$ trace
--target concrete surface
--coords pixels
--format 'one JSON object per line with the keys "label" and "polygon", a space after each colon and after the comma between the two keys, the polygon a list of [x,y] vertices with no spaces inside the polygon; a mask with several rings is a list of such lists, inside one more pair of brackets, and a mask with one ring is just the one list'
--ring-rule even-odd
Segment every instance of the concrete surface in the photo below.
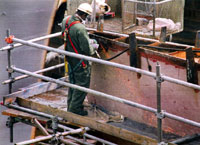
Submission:
{"label": "concrete surface", "polygon": [[[15,35],[15,37],[26,40],[45,35],[47,34],[48,25],[52,10],[55,0],[42,0],[38,1],[32,0],[0,0],[0,48],[7,45],[4,41],[6,34],[6,29],[10,29],[12,35]],[[38,49],[26,47],[16,48],[17,49],[12,51],[12,62],[16,67],[23,68],[27,70],[34,71],[40,69],[43,51]],[[15,124],[14,129],[14,143],[9,143],[9,128],[5,127],[7,117],[0,114],[0,145],[10,145],[20,141],[26,140],[30,138],[30,127],[21,123]],[[0,55],[0,82],[4,81],[8,76],[6,71],[7,61],[7,52],[1,50]],[[27,85],[37,81],[36,79],[30,78],[15,82],[13,87],[13,91],[15,91],[19,88],[27,86]],[[8,86],[0,84],[0,102],[2,100],[3,95],[8,94]],[[6,108],[1,106],[0,107],[0,113]],[[44,44],[44,41],[40,43]],[[14,76],[19,75],[18,73]]]}

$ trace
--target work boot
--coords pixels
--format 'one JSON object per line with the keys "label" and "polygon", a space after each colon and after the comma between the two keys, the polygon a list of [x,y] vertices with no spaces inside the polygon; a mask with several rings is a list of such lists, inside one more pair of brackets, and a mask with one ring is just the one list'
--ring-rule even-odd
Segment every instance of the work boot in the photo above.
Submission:
{"label": "work boot", "polygon": [[82,116],[87,116],[88,114],[89,113],[85,110],[81,110],[78,114]]}
{"label": "work boot", "polygon": [[78,111],[68,111],[82,116],[87,116],[88,114],[89,113],[85,110],[82,110]]}

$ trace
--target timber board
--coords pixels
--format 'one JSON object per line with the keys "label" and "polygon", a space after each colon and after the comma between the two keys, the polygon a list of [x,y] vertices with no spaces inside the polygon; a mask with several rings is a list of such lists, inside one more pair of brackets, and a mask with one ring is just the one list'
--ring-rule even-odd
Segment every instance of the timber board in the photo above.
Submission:
{"label": "timber board", "polygon": [[59,85],[54,83],[48,82],[38,82],[27,88],[25,88],[21,90],[5,96],[3,97],[5,98],[4,103],[5,105],[16,101],[16,97],[20,96],[21,97],[25,98],[29,98],[29,97],[43,93],[49,91],[54,90],[59,87],[61,86]]}
{"label": "timber board", "polygon": [[28,113],[13,109],[9,109],[2,111],[2,115],[4,115],[12,117],[16,117],[20,118],[27,119],[31,120],[35,118],[38,120],[43,122],[43,123],[48,121],[49,119],[35,115]]}
{"label": "timber board", "polygon": [[[60,117],[67,121],[78,125],[85,126],[112,136],[120,138],[127,141],[131,142],[135,144],[156,145],[157,145],[157,141],[156,140],[149,137],[138,134],[125,129],[108,124],[99,120],[96,120],[87,116],[81,116],[74,114],[70,112],[66,112],[66,111],[50,107],[51,106],[41,104],[37,102],[35,102],[22,98],[18,98],[18,104],[21,106],[49,114]],[[169,143],[169,145],[174,145],[170,143]]]}

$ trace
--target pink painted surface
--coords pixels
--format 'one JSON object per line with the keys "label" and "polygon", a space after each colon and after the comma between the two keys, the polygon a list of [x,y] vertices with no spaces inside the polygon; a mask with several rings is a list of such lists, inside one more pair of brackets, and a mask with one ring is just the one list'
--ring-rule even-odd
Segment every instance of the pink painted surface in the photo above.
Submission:
{"label": "pink painted surface", "polygon": [[[140,78],[137,77],[137,73],[124,70],[108,66],[93,63],[92,70],[91,88],[112,95],[128,100],[142,104],[150,107],[157,108],[156,93],[156,81],[152,78],[144,75]],[[167,82],[163,82],[161,86],[162,109],[169,113],[176,115],[198,122],[200,122],[200,94],[193,89],[178,85]],[[92,96],[88,96],[89,101],[105,107],[106,109],[119,112],[125,116],[137,121],[145,123],[156,127],[157,121],[155,114],[120,103],[106,99]],[[166,131],[172,132],[183,136],[191,134],[198,133],[200,129],[180,122],[165,118],[163,121],[163,129]],[[178,79],[186,81],[186,70],[182,67],[178,67],[174,65],[165,63],[167,62],[160,61],[159,63],[161,66],[161,74],[172,77]],[[129,55],[125,53],[112,61],[122,64],[129,65]],[[146,58],[142,57],[141,62],[142,69],[146,70],[148,69]],[[149,62],[152,67],[152,72],[155,72],[156,66],[156,62],[149,58]],[[105,56],[108,57],[113,56],[119,52],[108,51]]]}

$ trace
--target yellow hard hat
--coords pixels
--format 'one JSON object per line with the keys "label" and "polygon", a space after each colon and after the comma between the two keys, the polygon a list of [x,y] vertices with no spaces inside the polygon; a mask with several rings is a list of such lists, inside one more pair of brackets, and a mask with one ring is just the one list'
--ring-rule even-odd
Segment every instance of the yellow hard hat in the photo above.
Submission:
{"label": "yellow hard hat", "polygon": [[77,9],[78,10],[79,10],[88,14],[89,15],[91,15],[93,10],[92,9],[91,5],[87,3],[82,3],[82,5],[81,3]]}

